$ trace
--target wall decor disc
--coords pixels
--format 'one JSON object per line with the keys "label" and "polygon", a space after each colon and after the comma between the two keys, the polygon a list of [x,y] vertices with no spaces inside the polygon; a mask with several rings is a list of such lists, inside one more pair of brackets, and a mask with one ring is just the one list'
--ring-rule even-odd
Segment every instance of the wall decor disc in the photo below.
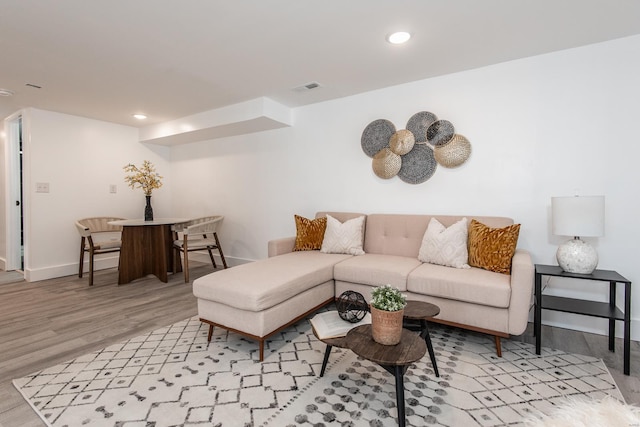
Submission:
{"label": "wall decor disc", "polygon": [[396,131],[395,125],[391,121],[384,119],[378,119],[366,126],[361,137],[361,146],[366,155],[372,158],[382,149],[388,146],[390,138]]}
{"label": "wall decor disc", "polygon": [[442,166],[448,168],[452,168],[460,166],[469,158],[471,151],[471,143],[463,136],[456,133],[448,143],[434,148],[434,156],[436,161]]}
{"label": "wall decor disc", "polygon": [[406,127],[407,130],[411,131],[414,135],[416,142],[427,142],[427,130],[431,124],[432,124],[437,120],[437,116],[430,112],[426,111],[422,111],[415,114],[408,120]]}
{"label": "wall decor disc", "polygon": [[393,152],[387,147],[385,147],[374,156],[372,163],[374,173],[379,177],[385,179],[389,179],[397,175],[401,167],[402,161],[401,156]]}
{"label": "wall decor disc", "polygon": [[416,144],[410,152],[402,157],[402,164],[397,176],[403,181],[412,184],[418,184],[427,181],[435,172],[437,167],[437,163],[434,157],[434,152],[430,147],[425,144]]}
{"label": "wall decor disc", "polygon": [[453,137],[455,133],[454,127],[452,123],[446,120],[437,120],[428,127],[427,132],[427,141],[436,146],[443,145],[450,141]]}
{"label": "wall decor disc", "polygon": [[414,146],[415,142],[414,134],[411,131],[402,129],[404,130],[399,130],[393,134],[389,141],[389,145],[392,152],[399,155],[404,155],[411,151]]}

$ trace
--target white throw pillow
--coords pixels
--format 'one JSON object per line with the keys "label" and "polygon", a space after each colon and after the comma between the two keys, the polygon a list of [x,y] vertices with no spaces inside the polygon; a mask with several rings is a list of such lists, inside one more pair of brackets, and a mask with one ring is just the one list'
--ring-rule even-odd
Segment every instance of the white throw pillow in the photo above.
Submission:
{"label": "white throw pillow", "polygon": [[447,228],[434,218],[431,219],[423,238],[419,252],[418,259],[423,262],[458,268],[471,268],[468,264],[468,251],[467,247],[468,231],[468,224],[466,217]]}
{"label": "white throw pillow", "polygon": [[332,253],[358,255],[363,255],[363,229],[365,217],[361,216],[342,223],[327,214],[327,224],[320,252],[327,253]]}

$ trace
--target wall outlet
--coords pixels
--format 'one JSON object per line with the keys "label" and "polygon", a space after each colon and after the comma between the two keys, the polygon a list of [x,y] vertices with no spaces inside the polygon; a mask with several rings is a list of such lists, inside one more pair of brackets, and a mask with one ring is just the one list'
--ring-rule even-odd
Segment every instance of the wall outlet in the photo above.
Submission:
{"label": "wall outlet", "polygon": [[113,185],[113,184],[109,186],[109,192],[111,193],[115,193],[113,194],[117,193],[117,185]]}
{"label": "wall outlet", "polygon": [[49,183],[36,183],[36,192],[39,193],[49,193]]}

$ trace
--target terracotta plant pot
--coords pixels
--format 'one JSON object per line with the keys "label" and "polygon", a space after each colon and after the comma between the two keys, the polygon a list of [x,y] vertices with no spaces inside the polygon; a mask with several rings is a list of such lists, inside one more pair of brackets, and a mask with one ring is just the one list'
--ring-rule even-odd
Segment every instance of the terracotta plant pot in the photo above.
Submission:
{"label": "terracotta plant pot", "polygon": [[371,308],[372,334],[374,341],[384,345],[395,345],[399,343],[402,335],[403,317],[404,309],[392,312],[380,310],[372,306]]}

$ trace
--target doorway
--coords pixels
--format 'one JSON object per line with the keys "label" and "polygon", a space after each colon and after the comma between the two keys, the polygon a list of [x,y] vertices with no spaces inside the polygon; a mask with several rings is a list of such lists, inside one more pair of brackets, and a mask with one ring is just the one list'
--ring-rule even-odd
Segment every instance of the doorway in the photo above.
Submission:
{"label": "doorway", "polygon": [[23,271],[25,267],[24,246],[23,174],[24,159],[23,152],[23,127],[22,114],[18,113],[7,118],[4,122],[6,134],[6,196],[6,271],[16,270]]}

